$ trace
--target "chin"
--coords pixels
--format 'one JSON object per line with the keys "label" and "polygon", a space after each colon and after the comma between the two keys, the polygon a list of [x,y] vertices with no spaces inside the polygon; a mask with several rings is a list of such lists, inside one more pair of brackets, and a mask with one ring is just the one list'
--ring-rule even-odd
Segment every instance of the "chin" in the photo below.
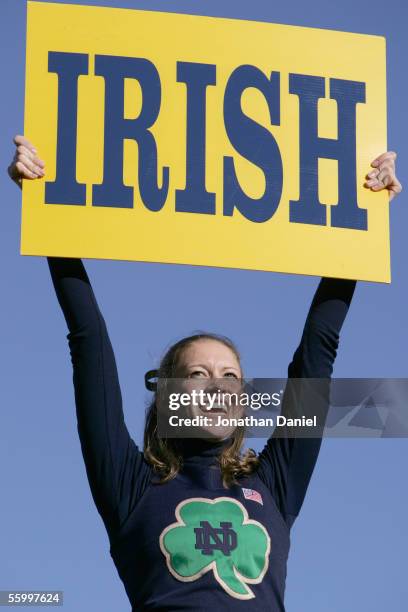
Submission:
{"label": "chin", "polygon": [[215,425],[211,427],[200,428],[199,437],[212,441],[217,442],[223,441],[228,439],[232,437],[236,429],[233,427],[217,426]]}

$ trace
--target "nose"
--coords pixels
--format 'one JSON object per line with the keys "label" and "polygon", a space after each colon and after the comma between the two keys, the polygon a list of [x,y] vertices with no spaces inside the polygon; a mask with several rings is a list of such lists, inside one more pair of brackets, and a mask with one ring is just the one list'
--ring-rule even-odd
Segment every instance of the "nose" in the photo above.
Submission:
{"label": "nose", "polygon": [[209,393],[215,393],[219,391],[227,393],[237,393],[241,387],[241,381],[233,377],[222,377],[218,378],[213,376],[208,382],[204,390]]}

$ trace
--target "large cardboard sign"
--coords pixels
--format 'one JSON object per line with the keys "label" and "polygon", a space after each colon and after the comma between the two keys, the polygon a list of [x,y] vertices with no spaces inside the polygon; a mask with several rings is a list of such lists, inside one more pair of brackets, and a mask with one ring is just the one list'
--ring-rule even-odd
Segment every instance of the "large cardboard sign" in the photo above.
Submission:
{"label": "large cardboard sign", "polygon": [[371,160],[386,150],[386,123],[385,40],[380,37],[264,23],[144,11],[34,2],[28,2],[25,133],[36,145],[48,168],[45,180],[26,181],[23,192],[22,254],[50,255],[178,263],[344,277],[390,282],[388,194],[371,192],[362,187]]}

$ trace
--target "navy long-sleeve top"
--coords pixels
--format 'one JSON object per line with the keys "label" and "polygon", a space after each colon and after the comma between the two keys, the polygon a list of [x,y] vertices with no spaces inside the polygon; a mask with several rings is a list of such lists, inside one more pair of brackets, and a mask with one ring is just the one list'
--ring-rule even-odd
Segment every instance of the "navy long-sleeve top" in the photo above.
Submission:
{"label": "navy long-sleeve top", "polygon": [[[164,484],[158,484],[151,467],[129,434],[125,423],[115,358],[104,321],[82,262],[78,259],[48,258],[49,265],[56,293],[69,329],[68,337],[72,360],[78,431],[92,496],[108,533],[111,555],[132,605],[132,610],[219,610],[284,611],[284,594],[291,527],[301,508],[320,448],[321,438],[271,437],[259,455],[259,465],[252,475],[241,479],[229,488],[224,488],[217,458],[225,443],[211,444],[197,440],[184,446],[183,467],[175,478]],[[288,379],[313,378],[330,379],[338,345],[340,331],[349,307],[355,287],[355,281],[322,279],[314,296],[299,345],[288,369]],[[306,411],[302,386],[287,384],[282,410],[289,414]],[[327,403],[328,393],[322,393],[323,414]]]}

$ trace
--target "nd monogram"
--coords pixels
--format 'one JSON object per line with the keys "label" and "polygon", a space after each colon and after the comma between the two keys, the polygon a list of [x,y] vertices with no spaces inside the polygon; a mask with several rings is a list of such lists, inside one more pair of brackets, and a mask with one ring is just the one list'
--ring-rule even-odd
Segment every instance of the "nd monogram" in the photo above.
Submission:
{"label": "nd monogram", "polygon": [[201,550],[202,554],[207,555],[213,555],[215,550],[221,551],[224,555],[229,556],[231,552],[236,548],[238,543],[237,534],[232,528],[232,523],[228,522],[220,522],[220,528],[215,528],[207,521],[201,521],[200,523],[201,527],[193,529],[196,535],[196,541],[195,548]]}

